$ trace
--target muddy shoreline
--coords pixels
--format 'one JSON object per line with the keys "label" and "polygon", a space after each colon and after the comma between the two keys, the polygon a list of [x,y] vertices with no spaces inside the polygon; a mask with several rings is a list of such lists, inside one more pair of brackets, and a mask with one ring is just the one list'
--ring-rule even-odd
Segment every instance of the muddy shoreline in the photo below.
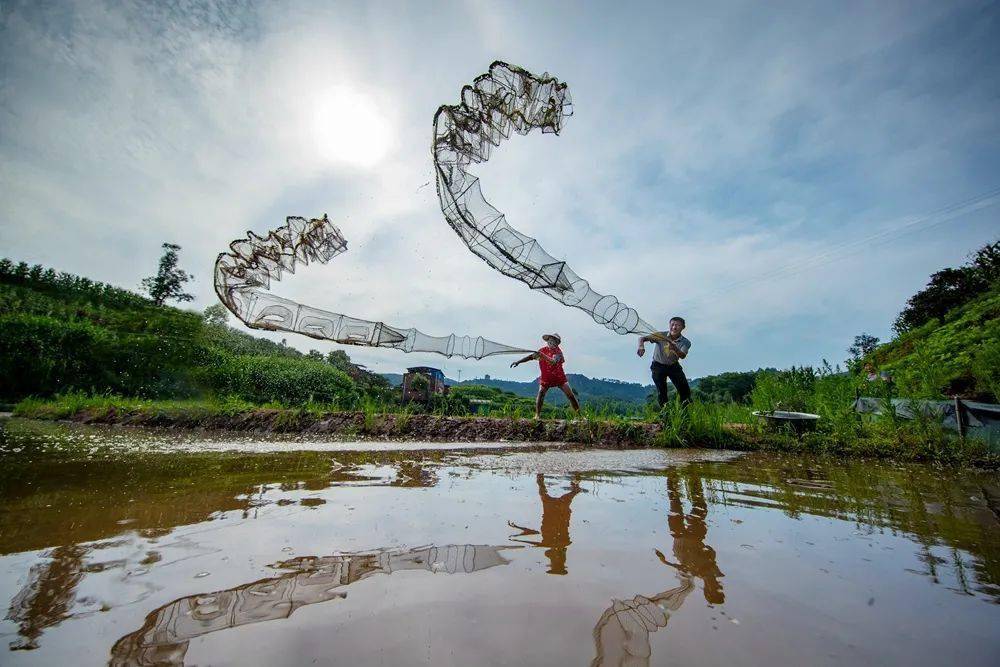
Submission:
{"label": "muddy shoreline", "polygon": [[[482,442],[513,441],[527,442],[600,443],[603,447],[636,448],[654,446],[661,429],[659,424],[640,422],[625,422],[542,420],[486,417],[463,417],[428,415],[372,414],[359,411],[320,413],[293,410],[259,409],[231,414],[124,410],[111,408],[98,411],[85,410],[56,420],[76,423],[176,429],[190,429],[261,434],[289,434],[340,437],[360,437],[389,440],[422,440],[434,442]],[[42,414],[32,417],[46,419]]]}

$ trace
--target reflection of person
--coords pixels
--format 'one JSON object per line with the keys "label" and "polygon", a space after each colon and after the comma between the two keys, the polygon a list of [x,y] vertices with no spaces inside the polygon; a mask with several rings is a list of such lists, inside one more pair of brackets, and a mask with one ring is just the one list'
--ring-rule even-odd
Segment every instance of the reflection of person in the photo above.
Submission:
{"label": "reflection of person", "polygon": [[32,650],[39,647],[38,641],[45,629],[58,625],[64,620],[72,616],[71,612],[83,575],[84,561],[92,547],[78,544],[57,547],[45,554],[50,560],[31,566],[29,573],[29,581],[11,600],[6,619],[18,623],[20,639],[10,643],[10,650]]}
{"label": "reflection of person", "polygon": [[590,667],[639,667],[648,665],[651,656],[650,633],[667,626],[672,611],[677,611],[694,586],[690,578],[682,576],[680,586],[649,597],[637,595],[631,600],[613,600],[593,629],[596,653]]}
{"label": "reflection of person", "polygon": [[686,475],[686,484],[692,508],[690,515],[684,513],[677,475],[667,476],[668,495],[670,504],[669,529],[673,538],[673,553],[676,563],[669,562],[662,553],[656,552],[662,562],[675,568],[684,575],[702,579],[704,587],[704,596],[706,601],[713,604],[721,604],[726,600],[720,578],[724,576],[716,563],[716,553],[712,547],[705,544],[707,533],[706,517],[708,512],[700,475]]}
{"label": "reflection of person", "polygon": [[542,335],[546,345],[537,351],[511,364],[511,369],[522,363],[533,360],[539,360],[540,369],[539,390],[536,398],[535,413],[535,419],[539,419],[545,395],[549,389],[557,387],[563,391],[575,411],[579,413],[580,407],[578,401],[569,384],[563,368],[565,359],[560,347],[561,339],[558,333]]}
{"label": "reflection of person", "polygon": [[539,535],[539,531],[523,527],[508,521],[509,526],[523,531],[509,539],[534,546],[547,547],[545,554],[550,560],[550,568],[546,573],[563,575],[567,573],[566,564],[567,548],[571,543],[569,531],[572,499],[582,490],[576,478],[571,481],[571,490],[557,498],[550,496],[545,485],[544,475],[538,474],[536,478],[543,511],[540,529],[540,541],[533,541],[519,538],[529,535]]}
{"label": "reflection of person", "polygon": [[687,379],[679,361],[687,356],[691,342],[681,334],[686,325],[684,318],[675,316],[669,320],[669,332],[657,332],[640,338],[637,355],[641,357],[645,354],[645,342],[651,342],[655,344],[652,363],[650,367],[652,378],[658,393],[658,405],[663,406],[668,402],[668,388],[666,382],[669,377],[676,389],[684,406],[691,403],[691,393]]}

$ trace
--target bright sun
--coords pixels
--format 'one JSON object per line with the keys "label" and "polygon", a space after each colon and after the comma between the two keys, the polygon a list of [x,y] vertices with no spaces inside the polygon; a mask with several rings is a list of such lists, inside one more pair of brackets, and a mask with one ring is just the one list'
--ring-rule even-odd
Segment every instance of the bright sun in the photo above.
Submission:
{"label": "bright sun", "polygon": [[318,153],[327,160],[362,167],[372,167],[386,155],[390,146],[392,132],[387,118],[371,97],[348,87],[335,87],[317,93],[311,104],[313,144]]}

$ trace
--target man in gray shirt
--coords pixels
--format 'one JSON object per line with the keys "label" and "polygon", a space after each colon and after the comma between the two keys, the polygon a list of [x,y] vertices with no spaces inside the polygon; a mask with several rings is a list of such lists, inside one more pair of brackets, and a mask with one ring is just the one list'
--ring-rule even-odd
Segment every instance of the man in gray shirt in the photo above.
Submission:
{"label": "man in gray shirt", "polygon": [[645,342],[651,342],[655,345],[651,367],[652,377],[658,393],[658,402],[661,408],[668,402],[668,389],[666,381],[669,377],[679,394],[683,406],[691,404],[691,392],[685,375],[679,361],[687,356],[691,342],[681,334],[686,325],[683,317],[673,317],[669,322],[669,332],[656,332],[640,338],[637,355],[641,357],[645,354]]}

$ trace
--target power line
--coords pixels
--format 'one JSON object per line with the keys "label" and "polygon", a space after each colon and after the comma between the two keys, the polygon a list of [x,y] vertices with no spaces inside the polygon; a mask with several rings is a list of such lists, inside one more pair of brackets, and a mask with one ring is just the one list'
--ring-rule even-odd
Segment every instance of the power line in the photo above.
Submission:
{"label": "power line", "polygon": [[703,298],[720,295],[742,287],[783,277],[789,277],[846,258],[875,246],[882,245],[901,236],[919,231],[925,231],[973,211],[990,207],[1000,202],[1000,187],[980,195],[948,205],[921,217],[862,238],[838,243],[817,254],[796,260],[790,263],[755,276],[740,280],[702,294],[699,298]]}

